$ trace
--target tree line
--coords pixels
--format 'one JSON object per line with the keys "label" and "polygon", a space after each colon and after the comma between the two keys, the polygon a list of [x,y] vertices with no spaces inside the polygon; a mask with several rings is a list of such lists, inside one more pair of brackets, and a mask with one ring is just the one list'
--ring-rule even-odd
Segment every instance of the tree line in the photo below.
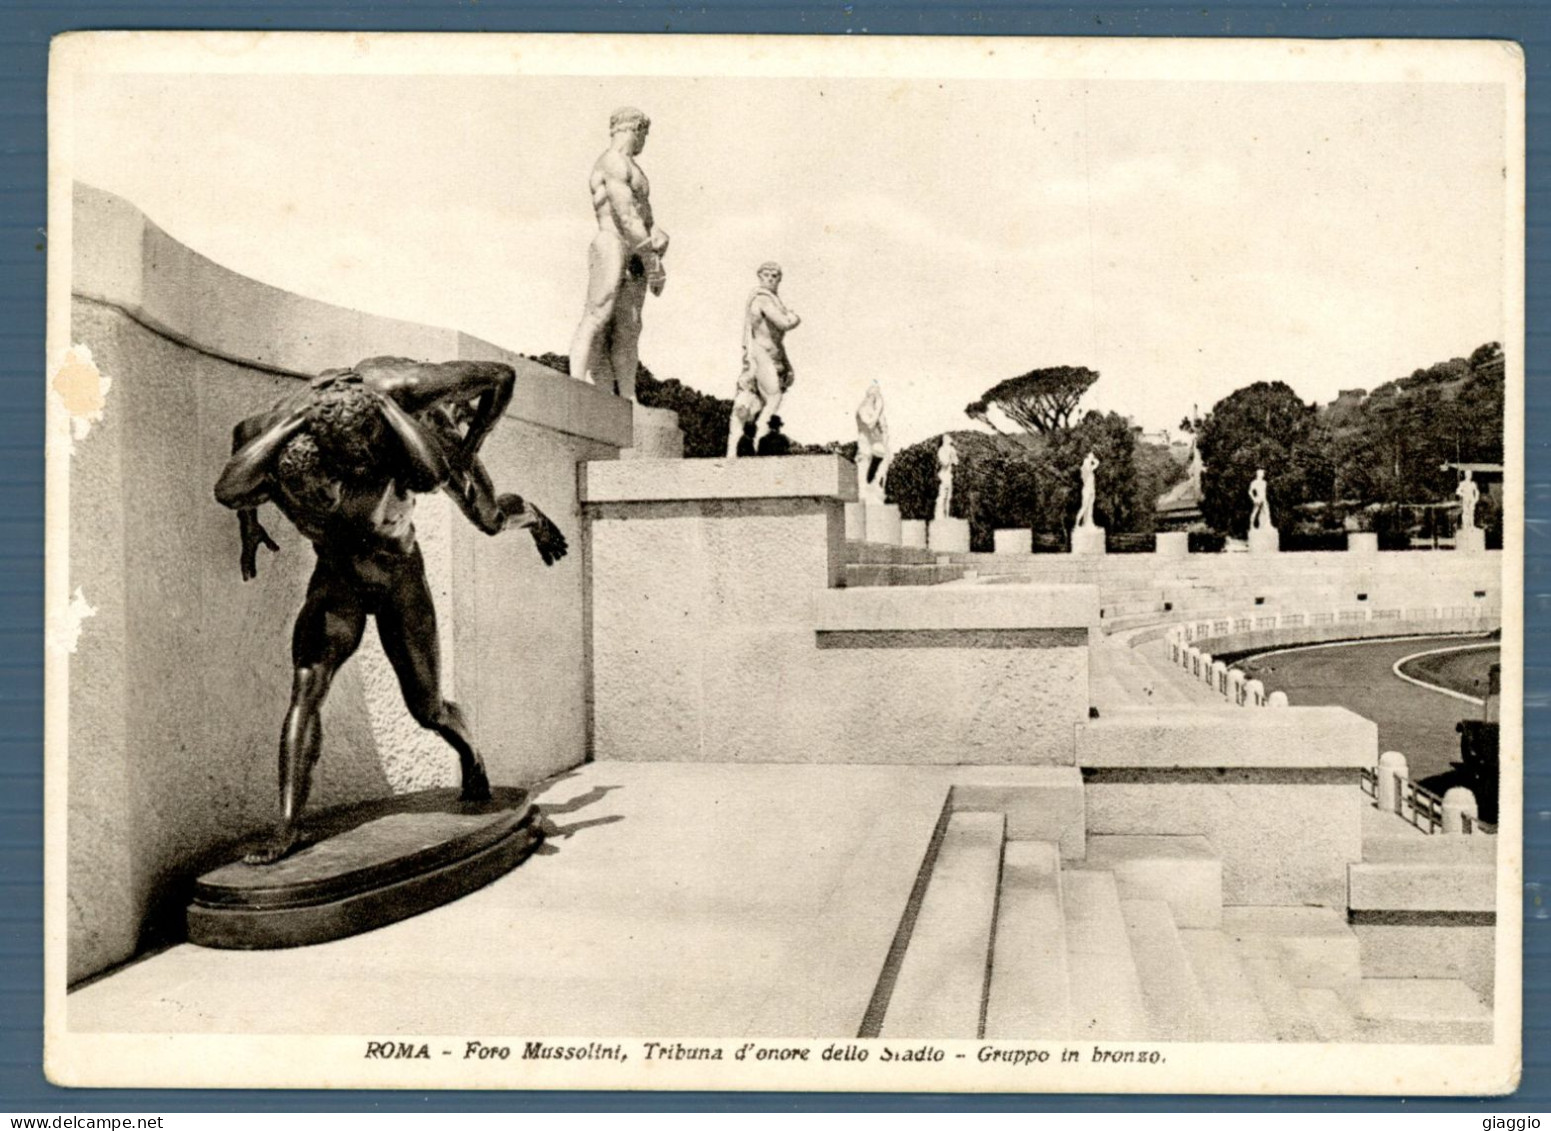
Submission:
{"label": "tree line", "polygon": [[[1502,346],[1492,341],[1463,357],[1440,362],[1364,393],[1351,390],[1327,405],[1303,402],[1285,382],[1252,382],[1221,399],[1203,418],[1183,421],[1203,460],[1201,515],[1204,527],[1218,535],[1244,538],[1249,520],[1248,486],[1258,468],[1266,471],[1274,520],[1287,539],[1316,538],[1350,528],[1378,531],[1382,545],[1400,545],[1421,529],[1453,530],[1449,511],[1458,477],[1445,463],[1502,463],[1505,367]],[[1065,549],[1080,500],[1079,465],[1088,450],[1098,454],[1095,518],[1115,539],[1154,533],[1156,499],[1187,474],[1178,450],[1144,440],[1139,429],[1117,413],[1079,412],[1081,400],[1101,376],[1085,366],[1042,367],[997,383],[965,408],[966,417],[988,430],[954,430],[959,454],[952,514],[969,521],[973,548],[990,550],[996,528],[1029,528],[1039,549]],[[732,401],[653,375],[643,364],[636,385],[641,404],[676,411],[684,434],[686,459],[724,456]],[[936,507],[939,434],[896,453],[886,494],[906,519],[930,519]],[[793,439],[792,453],[832,452],[854,456],[855,441],[802,444]],[[1484,493],[1477,520],[1500,538],[1500,503]],[[568,373],[566,357],[544,353],[534,360]]]}

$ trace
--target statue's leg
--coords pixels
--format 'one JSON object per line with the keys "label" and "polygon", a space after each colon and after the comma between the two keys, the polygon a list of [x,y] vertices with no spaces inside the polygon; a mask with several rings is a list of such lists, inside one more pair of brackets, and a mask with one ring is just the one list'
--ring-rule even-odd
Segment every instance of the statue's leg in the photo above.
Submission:
{"label": "statue's leg", "polygon": [[642,313],[648,288],[644,276],[638,277],[631,270],[621,282],[611,326],[610,360],[618,396],[633,402],[636,398],[636,380],[639,357],[639,341],[642,329]]}
{"label": "statue's leg", "polygon": [[754,346],[750,351],[753,356],[754,370],[759,393],[764,403],[757,419],[756,444],[769,432],[769,419],[777,413],[783,397],[783,391],[779,373],[773,359],[761,348]]}
{"label": "statue's leg", "polygon": [[601,232],[589,249],[589,287],[583,315],[572,340],[569,360],[571,377],[581,380],[590,380],[597,384],[597,356],[605,328],[613,318],[618,300],[621,279],[625,271],[625,258],[622,243]]}
{"label": "statue's leg", "polygon": [[376,613],[377,629],[385,653],[398,678],[406,706],[418,724],[436,733],[458,753],[464,800],[482,801],[490,798],[489,782],[483,761],[475,748],[468,726],[457,704],[443,698],[440,686],[437,617],[418,548],[396,574],[389,596]]}
{"label": "statue's leg", "polygon": [[357,590],[320,562],[315,570],[304,605],[294,626],[292,647],[294,671],[291,701],[283,726],[279,757],[280,820],[270,843],[245,855],[247,864],[268,864],[280,859],[297,847],[299,823],[310,791],[311,774],[322,746],[321,710],[335,674],[357,648],[363,635],[366,613]]}

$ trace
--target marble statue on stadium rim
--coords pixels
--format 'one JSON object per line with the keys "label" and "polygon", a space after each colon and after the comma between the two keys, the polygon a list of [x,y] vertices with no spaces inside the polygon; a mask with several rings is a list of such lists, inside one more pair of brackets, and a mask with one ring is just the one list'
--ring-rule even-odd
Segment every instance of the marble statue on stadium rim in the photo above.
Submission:
{"label": "marble statue on stadium rim", "polygon": [[599,228],[589,248],[589,279],[585,311],[572,339],[569,359],[571,376],[607,388],[628,400],[635,401],[643,307],[648,290],[653,296],[663,293],[666,277],[662,261],[669,243],[666,233],[656,227],[649,199],[649,182],[635,159],[644,149],[651,121],[640,110],[628,107],[616,110],[610,120],[610,144],[593,167],[588,183]]}
{"label": "marble statue on stadium rim", "polygon": [[858,475],[858,498],[860,502],[881,505],[885,502],[885,483],[891,458],[889,434],[884,404],[879,383],[874,379],[857,410],[858,445],[856,458]]}
{"label": "marble statue on stadium rim", "polygon": [[1254,480],[1250,484],[1248,491],[1252,506],[1249,526],[1251,531],[1274,530],[1268,499],[1268,491],[1264,469],[1257,469]]}
{"label": "marble statue on stadium rim", "polygon": [[1472,470],[1465,469],[1455,492],[1461,503],[1461,512],[1460,529],[1465,530],[1480,530],[1476,520],[1476,512],[1480,498],[1479,486],[1474,482]]}
{"label": "marble statue on stadium rim", "polygon": [[960,458],[951,434],[944,434],[939,449],[938,457],[939,485],[934,515],[935,520],[940,521],[951,517],[951,507],[954,485],[955,470]]}
{"label": "marble statue on stadium rim", "polygon": [[1107,535],[1105,530],[1096,523],[1094,516],[1096,500],[1096,471],[1101,462],[1096,454],[1090,450],[1081,462],[1081,498],[1079,510],[1071,534],[1071,553],[1079,555],[1103,555],[1107,549]]}
{"label": "marble statue on stadium rim", "polygon": [[795,374],[785,348],[785,334],[800,325],[800,317],[778,296],[783,274],[779,264],[767,261],[756,270],[759,284],[750,295],[746,305],[743,333],[743,359],[729,425],[728,458],[735,458],[747,424],[753,422],[756,427],[752,438],[756,451],[762,445],[778,412],[784,395],[794,382]]}
{"label": "marble statue on stadium rim", "polygon": [[313,545],[317,561],[292,634],[293,686],[279,744],[280,818],[269,842],[244,857],[249,865],[271,864],[301,847],[300,823],[321,748],[323,703],[338,672],[356,650],[371,616],[412,718],[457,751],[464,801],[485,802],[492,797],[486,770],[461,709],[442,695],[435,611],[413,522],[414,494],[445,490],[475,527],[489,535],[520,528],[529,530],[546,566],[567,553],[566,539],[544,514],[515,494],[496,494],[478,451],[506,409],[515,390],[515,372],[504,363],[467,361],[432,364],[379,356],[344,370],[327,370],[301,391],[235,426],[232,455],[214,488],[217,501],[238,512],[241,541],[240,570],[245,581],[256,576],[258,548],[280,549],[259,522],[258,507],[271,502]]}
{"label": "marble statue on stadium rim", "polygon": [[1094,452],[1090,451],[1084,458],[1080,467],[1081,477],[1081,502],[1075,525],[1078,529],[1096,526],[1093,513],[1096,499],[1096,471],[1101,462]]}

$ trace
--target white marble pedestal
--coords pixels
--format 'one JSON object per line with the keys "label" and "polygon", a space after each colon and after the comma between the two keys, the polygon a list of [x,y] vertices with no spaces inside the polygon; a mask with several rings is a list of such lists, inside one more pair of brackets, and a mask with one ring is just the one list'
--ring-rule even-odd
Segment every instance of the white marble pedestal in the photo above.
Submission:
{"label": "white marble pedestal", "polygon": [[1106,533],[1104,528],[1096,526],[1073,527],[1072,534],[1072,546],[1071,550],[1072,554],[1091,556],[1102,555],[1107,552]]}
{"label": "white marble pedestal", "polygon": [[872,543],[894,545],[901,545],[901,521],[899,507],[895,504],[864,503],[865,540]]}
{"label": "white marble pedestal", "polygon": [[1009,528],[994,530],[994,553],[1001,555],[1026,555],[1032,553],[1032,531],[1026,528]]}
{"label": "white marble pedestal", "polygon": [[942,518],[931,521],[928,531],[928,541],[930,549],[943,553],[968,553],[970,549],[970,526],[967,520],[952,518]]}
{"label": "white marble pedestal", "polygon": [[1280,549],[1279,531],[1275,527],[1250,528],[1248,538],[1249,551],[1254,554],[1267,554],[1278,553]]}

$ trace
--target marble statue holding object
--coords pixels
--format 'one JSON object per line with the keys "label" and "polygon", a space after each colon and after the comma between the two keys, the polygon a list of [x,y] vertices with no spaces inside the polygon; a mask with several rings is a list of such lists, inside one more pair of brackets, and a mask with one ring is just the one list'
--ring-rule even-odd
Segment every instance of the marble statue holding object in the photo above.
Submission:
{"label": "marble statue holding object", "polygon": [[654,223],[648,179],[635,160],[644,148],[651,122],[642,111],[629,107],[615,111],[610,120],[610,145],[596,162],[589,178],[589,188],[599,228],[589,248],[589,283],[584,314],[574,334],[570,351],[570,375],[611,390],[627,400],[635,401],[642,316],[646,294],[661,295],[666,279],[662,260],[668,248],[668,236]]}
{"label": "marble statue holding object", "polygon": [[1267,485],[1264,469],[1257,469],[1255,477],[1247,489],[1252,506],[1250,525],[1251,530],[1272,529],[1273,525],[1269,506]]}
{"label": "marble statue holding object", "polygon": [[939,485],[934,514],[935,519],[940,521],[951,517],[951,507],[953,495],[955,470],[960,458],[951,434],[944,434],[939,449],[938,457]]}
{"label": "marble statue holding object", "polygon": [[292,638],[293,686],[279,747],[280,817],[270,841],[245,857],[249,864],[271,864],[299,848],[300,824],[322,742],[322,708],[334,678],[361,643],[367,617],[372,617],[412,718],[447,742],[458,754],[464,801],[489,800],[489,778],[462,711],[442,695],[435,611],[413,522],[416,493],[445,490],[475,527],[488,534],[527,528],[545,565],[567,553],[566,538],[541,511],[514,494],[497,494],[478,452],[511,401],[516,373],[504,363],[467,361],[432,364],[382,356],[318,376],[307,388],[235,426],[232,455],[214,488],[217,501],[238,512],[241,540],[240,570],[245,581],[256,576],[258,548],[280,549],[259,522],[258,507],[271,502],[313,545],[317,560]]}
{"label": "marble statue holding object", "polygon": [[743,362],[737,385],[729,431],[729,457],[736,456],[736,445],[746,423],[752,420],[756,423],[755,444],[757,449],[764,440],[780,407],[784,394],[794,382],[795,374],[785,348],[785,335],[800,324],[800,317],[778,296],[783,273],[778,263],[766,262],[757,269],[759,284],[750,295],[746,305],[743,335]]}
{"label": "marble statue holding object", "polygon": [[882,505],[885,500],[885,484],[891,457],[889,434],[881,388],[875,379],[870,385],[856,412],[858,443],[856,458],[858,475],[858,497],[861,502]]}
{"label": "marble statue holding object", "polygon": [[1277,553],[1280,547],[1280,535],[1273,523],[1268,498],[1268,487],[1264,469],[1257,469],[1255,478],[1249,486],[1248,493],[1252,506],[1248,534],[1249,549],[1253,553]]}

